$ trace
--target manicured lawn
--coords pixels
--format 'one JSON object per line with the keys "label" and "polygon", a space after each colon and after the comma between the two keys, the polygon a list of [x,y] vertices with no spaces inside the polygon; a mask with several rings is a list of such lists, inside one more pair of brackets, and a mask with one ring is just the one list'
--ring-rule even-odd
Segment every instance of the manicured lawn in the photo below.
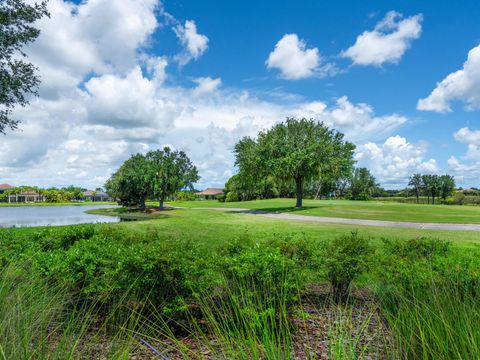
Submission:
{"label": "manicured lawn", "polygon": [[[258,240],[270,239],[278,235],[303,233],[310,237],[320,240],[330,239],[357,230],[361,234],[372,238],[373,242],[378,242],[383,238],[396,239],[408,239],[422,237],[431,237],[443,240],[448,240],[463,246],[478,246],[480,242],[480,236],[477,232],[459,231],[447,231],[374,227],[309,222],[301,221],[286,221],[282,219],[271,219],[251,214],[216,211],[212,210],[177,209],[165,211],[158,215],[142,215],[148,220],[142,221],[132,221],[105,225],[132,232],[159,231],[160,236],[169,239],[187,239],[210,246],[214,246],[246,234]],[[124,209],[99,209],[92,212],[100,214],[121,214]]]}
{"label": "manicured lawn", "polygon": [[242,208],[281,212],[293,212],[304,215],[362,219],[403,221],[422,222],[455,223],[467,223],[476,224],[480,223],[480,207],[474,206],[436,205],[410,204],[389,202],[369,201],[329,200],[304,200],[304,207],[301,209],[294,209],[295,199],[270,199],[268,200],[260,200],[240,202],[221,203],[217,201],[182,201],[169,203],[172,205],[192,208],[205,207],[228,208]]}

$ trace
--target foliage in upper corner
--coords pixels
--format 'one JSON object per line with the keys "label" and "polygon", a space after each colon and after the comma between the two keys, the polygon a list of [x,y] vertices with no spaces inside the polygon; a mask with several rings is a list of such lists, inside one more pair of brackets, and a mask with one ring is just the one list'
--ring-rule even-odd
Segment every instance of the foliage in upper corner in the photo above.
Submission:
{"label": "foliage in upper corner", "polygon": [[49,16],[46,5],[46,1],[31,5],[21,0],[1,0],[0,5],[0,115],[0,133],[5,134],[7,128],[14,129],[18,126],[18,120],[12,119],[11,114],[13,109],[16,105],[25,106],[29,103],[28,98],[29,94],[37,95],[37,89],[40,82],[40,77],[36,74],[37,68],[31,63],[22,60],[27,57],[26,53],[22,50],[24,46],[34,41],[40,35],[40,30],[32,26],[35,22],[45,16]]}

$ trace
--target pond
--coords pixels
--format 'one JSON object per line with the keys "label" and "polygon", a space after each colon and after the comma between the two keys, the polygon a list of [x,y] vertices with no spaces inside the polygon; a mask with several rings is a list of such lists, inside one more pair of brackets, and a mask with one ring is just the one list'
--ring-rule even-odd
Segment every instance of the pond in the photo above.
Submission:
{"label": "pond", "polygon": [[0,228],[5,227],[25,227],[40,226],[63,225],[67,225],[89,223],[112,223],[121,221],[119,217],[99,215],[88,214],[84,211],[95,209],[116,207],[113,205],[63,205],[61,206],[32,206],[0,207]]}

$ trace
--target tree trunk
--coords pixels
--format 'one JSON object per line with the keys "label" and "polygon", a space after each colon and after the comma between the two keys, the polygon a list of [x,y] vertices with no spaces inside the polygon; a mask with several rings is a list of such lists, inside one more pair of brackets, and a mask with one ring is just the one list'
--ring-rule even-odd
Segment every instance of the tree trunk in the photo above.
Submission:
{"label": "tree trunk", "polygon": [[299,177],[295,179],[296,183],[296,208],[302,208],[303,189],[303,182],[301,177]]}
{"label": "tree trunk", "polygon": [[417,204],[419,204],[419,194],[417,190],[416,194]]}
{"label": "tree trunk", "polygon": [[143,198],[141,199],[140,200],[139,207],[140,211],[144,212],[146,210],[145,199]]}
{"label": "tree trunk", "polygon": [[315,195],[315,198],[317,201],[321,190],[321,181],[318,187]]}
{"label": "tree trunk", "polygon": [[160,198],[159,199],[159,209],[162,210],[164,209],[164,198],[162,197]]}

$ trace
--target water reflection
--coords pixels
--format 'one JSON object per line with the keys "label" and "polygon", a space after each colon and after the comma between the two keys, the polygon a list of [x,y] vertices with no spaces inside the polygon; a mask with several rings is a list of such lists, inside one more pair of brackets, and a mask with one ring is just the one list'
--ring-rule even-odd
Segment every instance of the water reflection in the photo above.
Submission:
{"label": "water reflection", "polygon": [[117,207],[113,205],[67,205],[63,206],[29,206],[7,207],[0,207],[0,227],[22,227],[43,226],[66,225],[88,223],[112,223],[121,221],[119,217],[108,216],[88,214],[85,211],[93,209]]}

